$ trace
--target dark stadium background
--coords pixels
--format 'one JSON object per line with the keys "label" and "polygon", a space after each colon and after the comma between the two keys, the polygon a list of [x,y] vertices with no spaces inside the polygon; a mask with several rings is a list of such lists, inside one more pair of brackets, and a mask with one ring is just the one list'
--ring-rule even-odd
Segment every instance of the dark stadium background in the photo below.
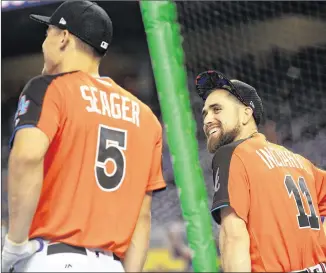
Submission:
{"label": "dark stadium background", "polygon": [[[191,101],[197,123],[197,134],[200,160],[203,169],[210,200],[212,196],[212,180],[210,168],[211,158],[205,150],[205,140],[201,128],[200,114],[202,103],[194,92],[194,79],[197,73],[207,69],[217,69],[232,77],[245,81],[256,87],[263,100],[265,107],[265,122],[260,128],[267,136],[269,140],[283,145],[305,156],[320,167],[326,168],[326,2],[310,1],[243,2],[245,1],[216,2],[178,1],[177,5],[183,38]],[[2,227],[5,228],[7,220],[6,189],[8,150],[8,140],[11,134],[13,116],[16,110],[18,96],[27,81],[40,73],[43,63],[41,48],[46,28],[29,19],[29,13],[49,15],[62,2],[48,1],[14,1],[10,3],[2,1],[1,23],[2,37],[1,101],[2,127]],[[161,121],[161,115],[149,57],[138,1],[97,1],[106,10],[112,19],[114,27],[113,41],[109,51],[101,66],[101,73],[111,77],[150,106]],[[153,202],[153,225],[151,249],[146,269],[153,271],[176,271],[189,270],[187,263],[170,248],[169,234],[174,233],[185,242],[184,229],[167,146],[164,146],[164,174],[168,182],[168,190],[155,195]]]}

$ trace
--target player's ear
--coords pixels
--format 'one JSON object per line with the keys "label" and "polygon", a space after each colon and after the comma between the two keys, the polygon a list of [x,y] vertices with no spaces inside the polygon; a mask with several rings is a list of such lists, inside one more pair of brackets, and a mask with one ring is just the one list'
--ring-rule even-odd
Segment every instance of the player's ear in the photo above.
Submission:
{"label": "player's ear", "polygon": [[68,43],[69,43],[70,35],[71,35],[67,30],[63,30],[62,32],[61,30],[60,41],[60,49],[62,50],[67,47]]}
{"label": "player's ear", "polygon": [[244,125],[248,124],[250,120],[253,116],[253,112],[252,108],[248,107],[244,107],[243,111],[242,112],[242,124]]}

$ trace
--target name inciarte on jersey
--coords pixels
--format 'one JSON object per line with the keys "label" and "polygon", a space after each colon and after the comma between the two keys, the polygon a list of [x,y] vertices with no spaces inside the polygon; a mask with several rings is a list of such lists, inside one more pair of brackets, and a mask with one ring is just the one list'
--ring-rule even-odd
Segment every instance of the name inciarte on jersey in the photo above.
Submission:
{"label": "name inciarte on jersey", "polygon": [[87,111],[107,116],[111,118],[117,119],[121,119],[132,123],[139,127],[140,125],[140,108],[139,103],[128,98],[129,97],[122,96],[117,93],[111,92],[109,94],[92,86],[84,86],[86,85],[80,87],[82,98],[90,103],[86,108]]}
{"label": "name inciarte on jersey", "polygon": [[307,171],[304,165],[298,156],[294,154],[289,151],[270,147],[264,147],[264,148],[257,150],[256,151],[257,155],[262,159],[269,169],[272,169],[276,167],[288,167],[299,168]]}

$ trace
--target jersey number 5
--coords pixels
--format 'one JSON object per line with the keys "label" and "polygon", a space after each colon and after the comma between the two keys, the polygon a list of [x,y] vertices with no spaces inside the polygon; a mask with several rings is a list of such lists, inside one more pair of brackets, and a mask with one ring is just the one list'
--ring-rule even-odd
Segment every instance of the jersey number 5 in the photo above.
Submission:
{"label": "jersey number 5", "polygon": [[[124,151],[126,150],[127,142],[127,131],[115,128],[110,127],[100,124],[99,126],[98,133],[97,152],[95,166],[95,175],[97,183],[103,191],[114,191],[118,189],[121,185],[124,179],[125,175],[126,163]],[[109,161],[111,161],[113,165],[113,170],[108,174],[106,167]]]}
{"label": "jersey number 5", "polygon": [[[320,229],[319,221],[319,217],[316,215],[316,211],[313,204],[312,198],[310,194],[309,190],[303,177],[299,177],[299,189],[295,182],[292,176],[288,175],[285,178],[284,182],[288,192],[289,196],[291,197],[293,196],[299,213],[297,216],[299,227],[302,228]],[[303,195],[305,195],[307,201],[309,205],[310,213],[308,216],[305,212],[302,199],[299,190],[300,189]]]}

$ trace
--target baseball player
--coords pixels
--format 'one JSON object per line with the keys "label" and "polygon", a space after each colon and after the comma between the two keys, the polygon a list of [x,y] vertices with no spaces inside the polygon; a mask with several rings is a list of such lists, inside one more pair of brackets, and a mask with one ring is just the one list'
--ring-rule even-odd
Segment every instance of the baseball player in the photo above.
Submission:
{"label": "baseball player", "polygon": [[145,262],[149,241],[151,221],[151,207],[152,191],[166,188],[161,169],[162,143],[162,127],[150,109],[130,93],[119,86],[110,78],[100,76],[98,71],[100,62],[111,42],[112,32],[112,23],[106,12],[94,2],[78,1],[65,1],[50,17],[38,15],[31,15],[32,19],[47,25],[47,34],[43,44],[44,64],[42,75],[31,79],[24,88],[21,94],[14,122],[15,128],[10,143],[12,147],[9,162],[9,229],[5,239],[2,255],[2,271],[13,270],[19,272],[106,272],[141,271]]}
{"label": "baseball player", "polygon": [[241,81],[228,79],[218,71],[207,71],[198,75],[196,82],[197,91],[205,103],[202,111],[204,124],[203,128],[207,138],[207,147],[210,153],[214,154],[212,163],[214,186],[214,195],[212,209],[212,216],[220,226],[219,246],[221,254],[221,261],[224,272],[289,272],[293,271],[306,272],[325,272],[326,266],[326,237],[322,227],[321,216],[326,216],[326,172],[319,169],[306,159],[292,152],[281,146],[273,144],[267,141],[264,135],[259,133],[257,128],[262,119],[263,109],[262,101],[253,87]]}

